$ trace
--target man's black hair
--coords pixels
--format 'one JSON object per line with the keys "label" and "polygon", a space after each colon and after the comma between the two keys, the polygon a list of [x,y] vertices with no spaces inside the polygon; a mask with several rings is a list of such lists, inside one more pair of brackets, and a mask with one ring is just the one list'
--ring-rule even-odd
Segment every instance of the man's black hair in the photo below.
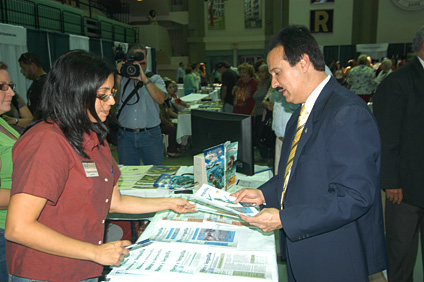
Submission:
{"label": "man's black hair", "polygon": [[317,42],[310,32],[305,26],[299,25],[289,25],[281,30],[280,32],[272,37],[268,45],[267,49],[267,53],[279,46],[283,46],[284,50],[284,55],[283,59],[287,60],[291,66],[295,65],[301,60],[303,55],[306,54],[308,55],[310,61],[316,70],[321,71],[325,71],[325,64],[324,57],[319,46]]}
{"label": "man's black hair", "polygon": [[34,63],[36,66],[41,68],[42,66],[42,64],[40,58],[34,53],[28,52],[21,54],[21,55],[18,60],[18,62],[22,62],[27,65]]}

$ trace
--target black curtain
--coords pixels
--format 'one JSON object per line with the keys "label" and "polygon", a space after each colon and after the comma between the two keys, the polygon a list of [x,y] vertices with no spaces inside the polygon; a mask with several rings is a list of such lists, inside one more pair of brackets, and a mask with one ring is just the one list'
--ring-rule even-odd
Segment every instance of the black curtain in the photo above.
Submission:
{"label": "black curtain", "polygon": [[390,58],[394,57],[395,58],[402,58],[402,57],[406,58],[408,53],[409,53],[413,52],[411,43],[400,43],[396,44],[389,44],[387,52],[387,57]]}
{"label": "black curtain", "polygon": [[327,66],[330,66],[330,62],[333,60],[335,61],[333,62],[339,61],[339,46],[324,46],[324,58]]}
{"label": "black curtain", "polygon": [[114,47],[114,43],[112,41],[108,41],[104,40],[102,41],[103,53],[103,57],[112,64],[114,65],[116,64],[114,56],[113,47]]}
{"label": "black curtain", "polygon": [[340,61],[342,66],[345,67],[347,66],[347,62],[351,59],[353,59],[357,60],[358,56],[359,56],[359,52],[356,52],[356,45],[343,45],[341,46],[340,47]]}
{"label": "black curtain", "polygon": [[28,52],[35,53],[40,59],[42,63],[43,68],[47,73],[50,69],[50,65],[48,49],[47,38],[48,32],[34,29],[27,28],[27,42]]}
{"label": "black curtain", "polygon": [[95,54],[96,54],[101,57],[102,56],[101,47],[101,40],[96,38],[90,38],[89,41],[89,51]]}
{"label": "black curtain", "polygon": [[51,63],[53,65],[56,59],[69,50],[69,35],[64,34],[32,29],[27,29],[27,41],[28,51],[34,53],[38,55],[42,63],[43,69],[47,72],[51,69],[50,65],[49,52],[50,49]]}
{"label": "black curtain", "polygon": [[58,33],[54,33],[48,32],[49,39],[51,56],[52,64],[62,55],[70,50],[69,47],[69,35],[65,34]]}

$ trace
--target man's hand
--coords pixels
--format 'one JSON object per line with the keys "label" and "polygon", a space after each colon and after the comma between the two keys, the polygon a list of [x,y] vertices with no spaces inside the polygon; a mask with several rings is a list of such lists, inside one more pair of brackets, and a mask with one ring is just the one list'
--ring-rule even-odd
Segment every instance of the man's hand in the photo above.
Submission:
{"label": "man's hand", "polygon": [[403,199],[403,195],[402,188],[397,188],[399,189],[387,189],[385,190],[387,199],[392,203],[395,204],[399,204],[401,203]]}
{"label": "man's hand", "polygon": [[251,225],[256,226],[263,230],[265,232],[271,232],[275,230],[283,228],[282,227],[282,226],[280,218],[279,210],[278,210],[274,208],[265,208],[267,209],[263,209],[260,213],[253,217],[243,216],[245,215],[240,215],[240,218],[245,221]]}
{"label": "man's hand", "polygon": [[266,202],[265,201],[262,191],[258,189],[252,189],[244,188],[230,195],[238,198],[234,201],[237,202],[250,203],[254,203],[260,205],[261,205]]}
{"label": "man's hand", "polygon": [[117,67],[117,73],[115,81],[115,85],[116,89],[120,90],[120,87],[122,79],[123,78],[121,74],[120,75],[121,71],[122,65],[126,62],[122,61],[118,63],[116,69]]}
{"label": "man's hand", "polygon": [[144,72],[144,71],[141,65],[137,62],[133,62],[133,64],[138,66],[140,70],[140,75],[137,77],[130,77],[133,79],[141,81],[144,83],[147,83],[148,79]]}

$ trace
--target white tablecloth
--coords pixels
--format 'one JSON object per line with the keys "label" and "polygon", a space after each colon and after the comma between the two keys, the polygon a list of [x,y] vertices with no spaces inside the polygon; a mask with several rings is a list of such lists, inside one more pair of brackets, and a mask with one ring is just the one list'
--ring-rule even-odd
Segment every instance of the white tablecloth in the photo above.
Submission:
{"label": "white tablecloth", "polygon": [[183,97],[185,95],[184,88],[183,84],[178,84],[177,96],[179,97]]}
{"label": "white tablecloth", "polygon": [[192,132],[191,127],[191,114],[189,113],[178,114],[178,122],[177,129],[176,140],[178,144],[182,144],[182,140],[184,136],[191,136]]}
{"label": "white tablecloth", "polygon": [[[178,228],[193,228],[231,230],[236,231],[236,246],[230,247],[225,247],[215,244],[192,244],[172,242],[173,243],[166,243],[154,242],[152,245],[144,247],[146,251],[161,250],[156,254],[164,253],[163,260],[169,260],[172,264],[172,258],[187,252],[197,252],[197,254],[208,253],[220,254],[221,264],[212,266],[216,269],[228,269],[228,273],[225,271],[220,274],[211,274],[199,272],[192,274],[179,273],[178,271],[172,272],[160,271],[159,267],[149,271],[147,267],[143,267],[147,270],[133,274],[126,272],[129,268],[136,269],[132,265],[131,260],[124,261],[122,266],[113,270],[108,276],[111,282],[126,281],[124,282],[137,281],[142,281],[158,282],[171,280],[176,281],[194,281],[213,282],[218,280],[222,282],[226,281],[230,282],[245,281],[267,281],[278,282],[278,269],[277,265],[274,233],[265,233],[258,229],[253,229],[246,226],[210,221],[168,221],[162,220],[166,216],[167,212],[160,212],[153,217],[151,223],[146,229],[137,241],[147,240],[146,239],[155,237],[160,228],[171,228],[175,226]],[[249,278],[239,275],[229,274],[232,268],[231,261],[233,254],[235,259],[238,258],[254,257],[258,259],[257,265],[258,269],[248,268],[252,261],[239,262],[236,266],[240,268],[240,263],[246,264],[246,268],[242,268],[242,274],[252,274]],[[272,174],[268,170],[253,176],[244,176],[237,174],[237,178],[241,178],[245,180],[265,181],[270,178]],[[193,260],[182,260],[181,265],[188,266],[194,265]],[[255,277],[254,274],[262,274],[266,267],[267,279],[261,276]],[[151,259],[149,263],[160,264],[162,260]],[[233,192],[242,187],[234,187],[229,192]],[[266,259],[266,264],[260,264],[261,259]],[[186,167],[184,173],[190,172],[190,167]],[[136,260],[140,259],[141,255]]]}
{"label": "white tablecloth", "polygon": [[193,93],[190,94],[182,97],[180,99],[185,102],[194,102],[199,101],[204,98],[208,98],[209,96],[209,94]]}

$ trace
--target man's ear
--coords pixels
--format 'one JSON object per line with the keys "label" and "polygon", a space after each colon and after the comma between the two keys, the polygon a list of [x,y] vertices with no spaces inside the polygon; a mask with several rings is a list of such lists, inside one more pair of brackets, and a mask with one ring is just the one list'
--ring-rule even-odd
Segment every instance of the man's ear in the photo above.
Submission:
{"label": "man's ear", "polygon": [[310,63],[309,56],[306,54],[304,54],[299,61],[300,67],[301,65],[302,70],[307,71],[309,67]]}

